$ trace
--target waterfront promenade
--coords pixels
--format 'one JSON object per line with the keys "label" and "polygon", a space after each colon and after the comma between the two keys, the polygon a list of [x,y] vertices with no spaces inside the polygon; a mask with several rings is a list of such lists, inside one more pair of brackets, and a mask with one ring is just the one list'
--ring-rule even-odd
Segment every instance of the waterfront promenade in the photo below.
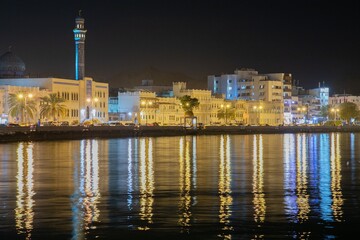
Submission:
{"label": "waterfront promenade", "polygon": [[39,127],[0,127],[0,142],[23,141],[65,140],[76,139],[99,138],[137,137],[142,136],[171,136],[194,135],[208,135],[231,134],[273,134],[296,133],[315,133],[338,132],[360,132],[360,126],[274,126],[206,126],[205,128],[199,129],[185,128],[181,126],[141,126],[137,127],[129,126],[93,126],[89,127],[79,126],[43,126]]}

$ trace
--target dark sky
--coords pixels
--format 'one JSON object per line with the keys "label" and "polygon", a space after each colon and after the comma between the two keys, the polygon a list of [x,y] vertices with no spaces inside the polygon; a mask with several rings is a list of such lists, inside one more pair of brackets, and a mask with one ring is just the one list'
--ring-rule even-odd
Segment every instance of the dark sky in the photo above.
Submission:
{"label": "dark sky", "polygon": [[151,66],[163,71],[183,73],[197,80],[192,85],[206,87],[206,76],[211,74],[232,73],[237,68],[245,67],[254,68],[261,73],[282,72],[290,72],[299,83],[308,88],[317,87],[320,80],[332,88],[332,92],[351,92],[360,95],[360,4],[355,1],[304,1],[291,0],[286,1],[202,0],[163,1],[141,0],[46,1],[40,0],[1,0],[0,27],[0,54],[4,53],[11,44],[13,50],[26,64],[28,73],[68,78],[74,78],[74,46],[72,29],[78,10],[82,8],[87,32],[86,49],[86,75],[100,81],[105,81],[116,87],[128,84],[125,79],[113,79],[118,73],[130,71],[140,71]]}

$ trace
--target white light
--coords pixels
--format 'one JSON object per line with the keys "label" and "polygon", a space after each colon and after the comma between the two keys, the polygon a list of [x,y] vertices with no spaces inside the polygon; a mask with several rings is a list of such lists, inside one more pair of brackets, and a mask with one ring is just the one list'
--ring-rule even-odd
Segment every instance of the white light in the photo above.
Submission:
{"label": "white light", "polygon": [[129,114],[127,115],[132,116],[132,113],[130,112],[127,113]]}

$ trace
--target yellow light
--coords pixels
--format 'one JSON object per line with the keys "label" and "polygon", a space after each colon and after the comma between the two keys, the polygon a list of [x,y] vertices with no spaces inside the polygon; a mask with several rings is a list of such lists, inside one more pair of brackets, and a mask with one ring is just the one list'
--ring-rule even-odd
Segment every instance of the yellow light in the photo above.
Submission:
{"label": "yellow light", "polygon": [[264,107],[260,106],[259,105],[259,109],[262,109]]}
{"label": "yellow light", "polygon": [[94,101],[97,102],[100,100],[97,98],[95,98]]}
{"label": "yellow light", "polygon": [[32,98],[33,96],[32,92],[31,94],[30,92],[28,95],[29,98]]}
{"label": "yellow light", "polygon": [[18,97],[19,98],[21,99],[25,96],[23,94],[19,94]]}
{"label": "yellow light", "polygon": [[303,107],[302,110],[305,111],[306,109],[306,107]]}
{"label": "yellow light", "polygon": [[253,109],[257,109],[257,106],[253,106]]}
{"label": "yellow light", "polygon": [[222,108],[225,106],[222,104],[219,106]]}
{"label": "yellow light", "polygon": [[91,99],[89,98],[86,99],[87,102],[91,102]]}

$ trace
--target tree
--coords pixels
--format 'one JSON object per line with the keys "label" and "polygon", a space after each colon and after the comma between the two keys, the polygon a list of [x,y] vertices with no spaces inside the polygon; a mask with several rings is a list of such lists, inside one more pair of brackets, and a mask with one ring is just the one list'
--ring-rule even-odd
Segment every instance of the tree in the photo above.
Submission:
{"label": "tree", "polygon": [[52,117],[55,122],[57,116],[63,116],[65,113],[67,109],[66,105],[62,104],[65,102],[65,99],[58,97],[56,93],[53,93],[41,98],[41,102],[42,101],[40,113],[42,117]]}
{"label": "tree", "polygon": [[191,117],[194,116],[193,111],[194,108],[198,107],[200,103],[199,102],[197,98],[192,98],[188,95],[185,95],[179,98],[179,99],[181,103],[182,109],[184,110],[185,114],[185,116]]}
{"label": "tree", "polygon": [[347,121],[347,123],[350,123],[350,121],[352,118],[356,118],[359,117],[360,113],[358,107],[355,103],[347,102],[340,104],[340,109],[339,113],[341,118]]}
{"label": "tree", "polygon": [[37,110],[35,101],[34,100],[30,94],[31,97],[27,97],[24,93],[18,93],[16,94],[10,94],[9,97],[9,114],[10,116],[19,118],[20,115],[21,122],[27,122],[26,118],[27,116],[31,119],[33,119],[35,114]]}
{"label": "tree", "polygon": [[320,108],[321,113],[320,113],[322,117],[327,118],[329,115],[330,110],[330,106],[328,105],[325,105],[321,106],[321,110]]}
{"label": "tree", "polygon": [[231,120],[235,119],[235,110],[234,108],[230,108],[230,105],[223,106],[222,104],[222,107],[218,111],[217,115],[218,119],[225,119],[225,124],[227,124],[227,120]]}

